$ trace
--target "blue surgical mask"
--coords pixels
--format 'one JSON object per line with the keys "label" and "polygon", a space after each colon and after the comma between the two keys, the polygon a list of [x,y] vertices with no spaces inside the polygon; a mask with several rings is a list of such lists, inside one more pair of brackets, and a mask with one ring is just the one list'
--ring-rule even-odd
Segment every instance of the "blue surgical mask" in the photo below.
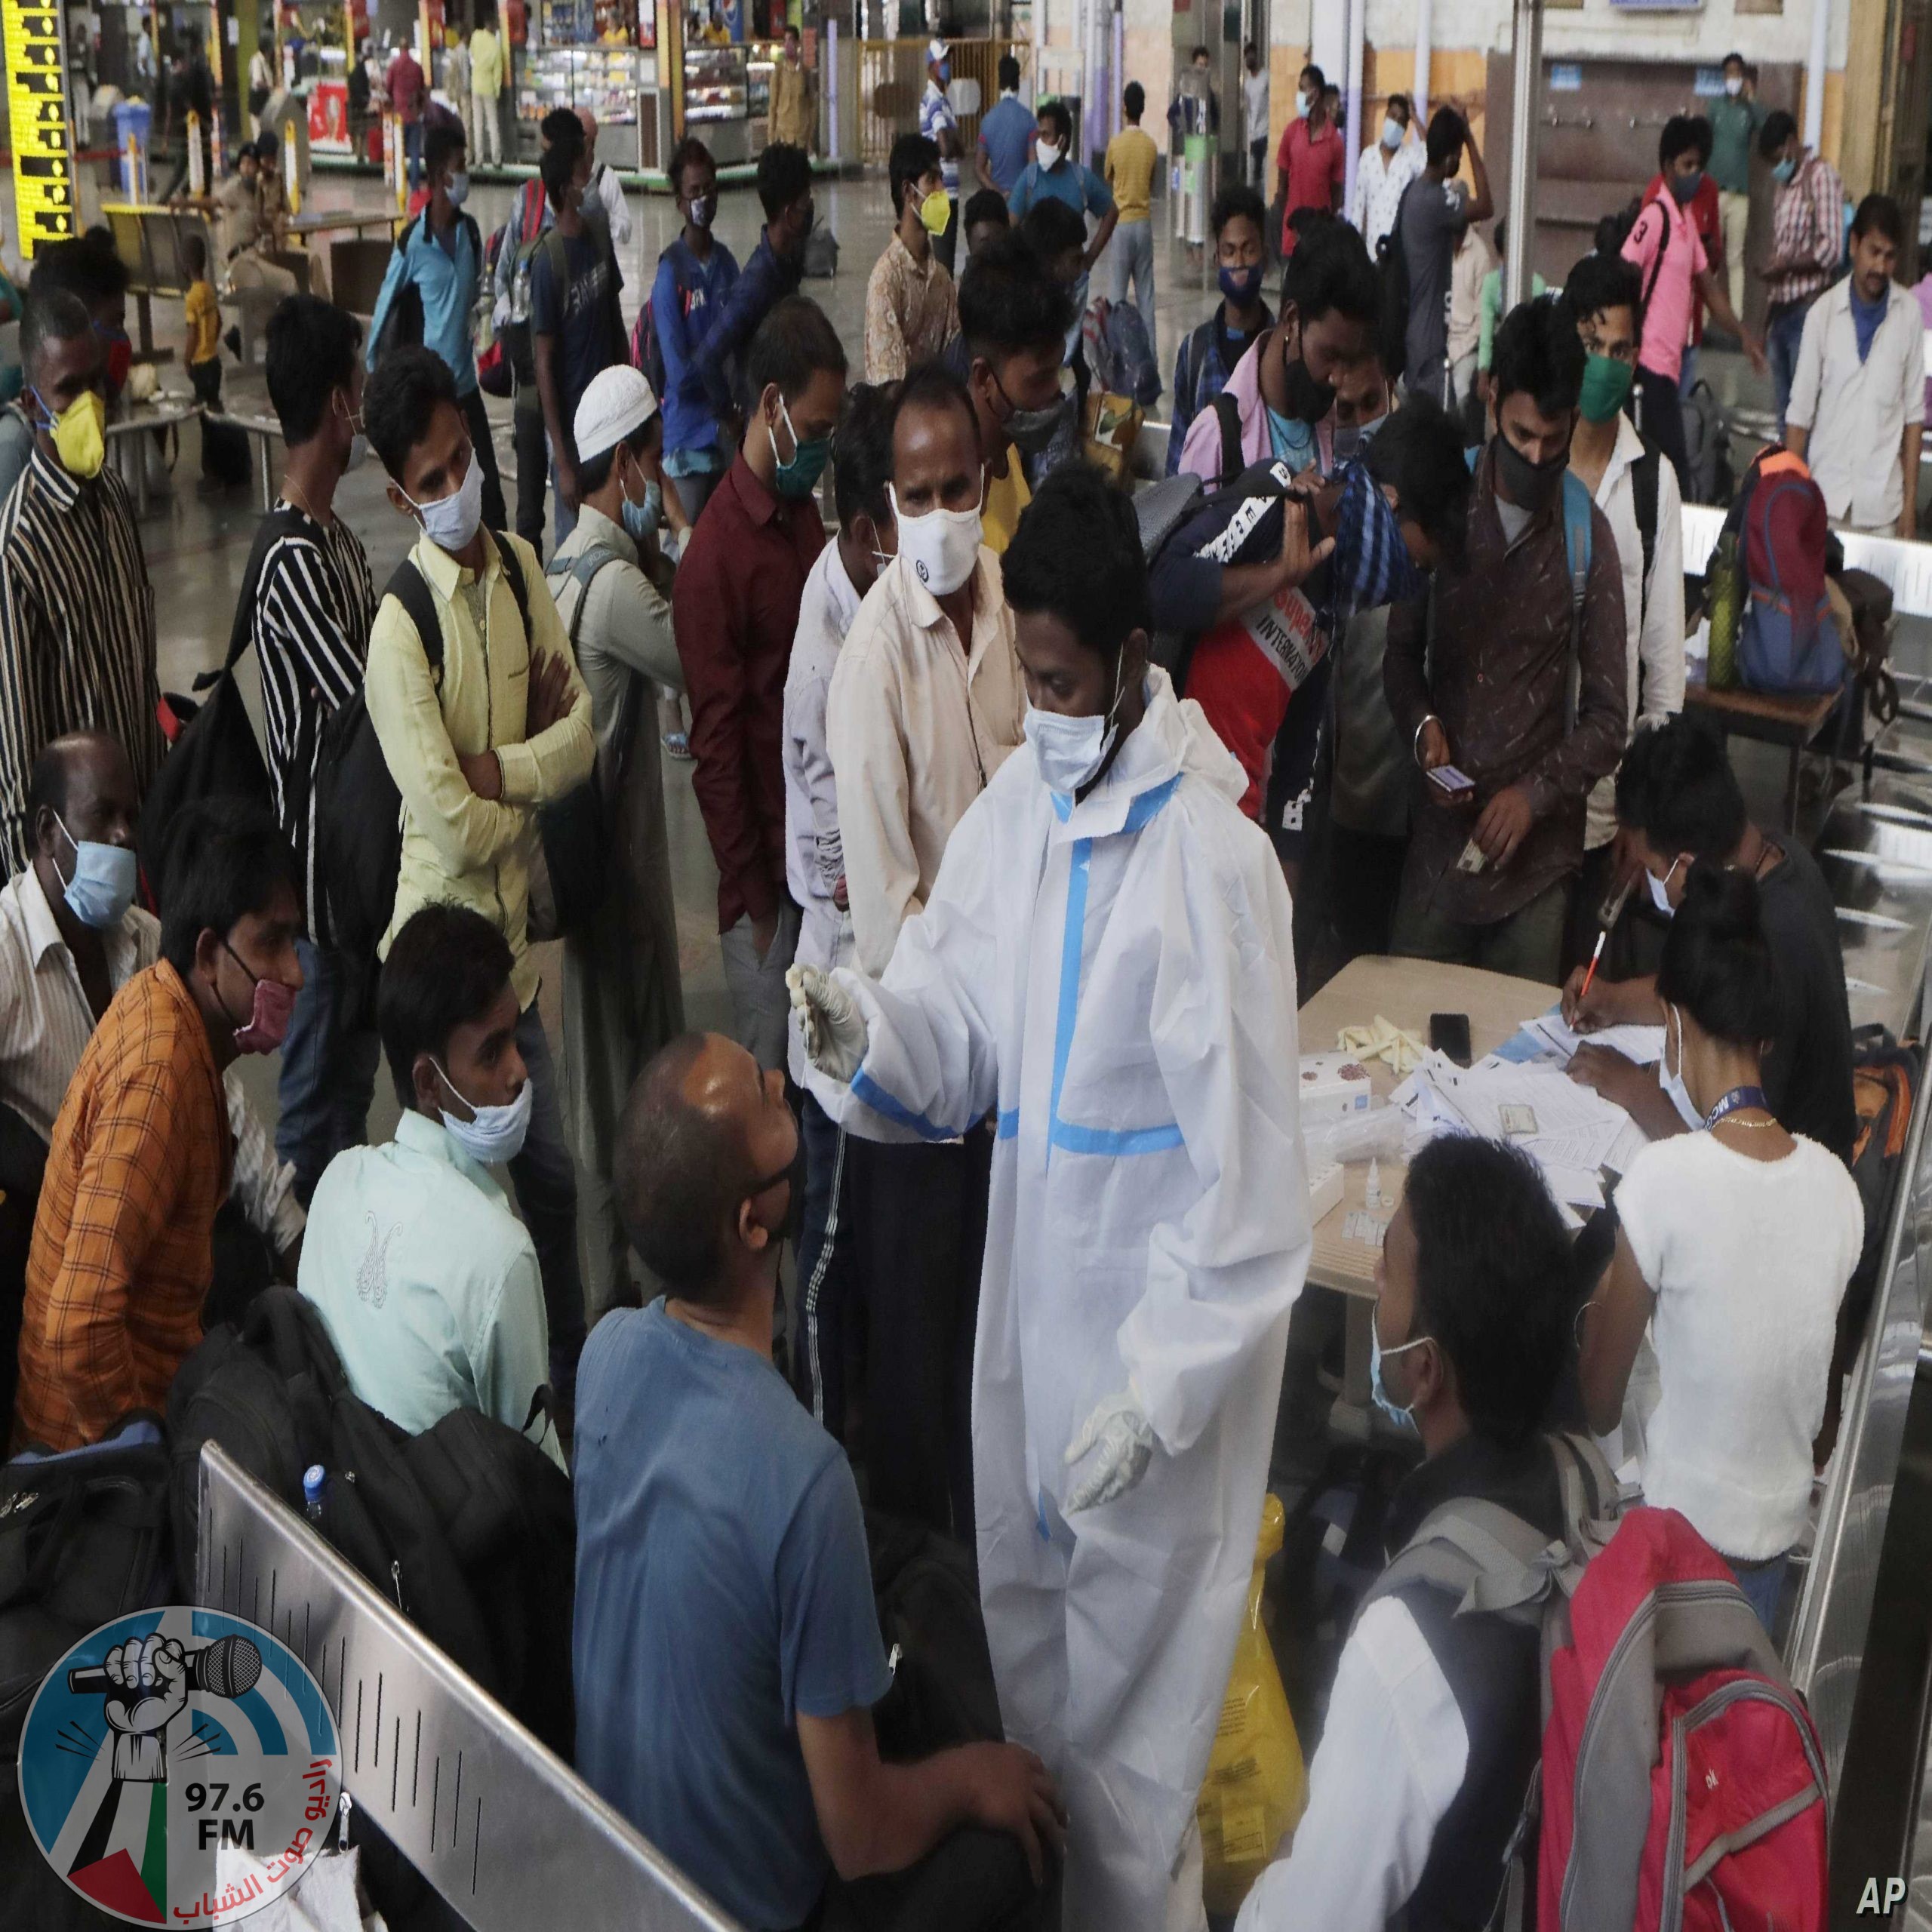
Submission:
{"label": "blue surgical mask", "polygon": [[432,1063],[451,1093],[470,1108],[474,1118],[465,1121],[445,1110],[441,1123],[460,1147],[481,1166],[504,1164],[514,1161],[522,1150],[534,1109],[534,1082],[527,1078],[515,1101],[506,1105],[478,1106],[466,1100],[439,1063]]}
{"label": "blue surgical mask", "polygon": [[1227,300],[1244,306],[1261,293],[1264,270],[1263,264],[1256,263],[1241,267],[1220,266],[1217,280],[1221,293]]}
{"label": "blue surgical mask", "polygon": [[453,174],[449,179],[446,189],[448,199],[453,206],[460,208],[466,200],[469,189],[469,178],[466,171]]}
{"label": "blue surgical mask", "polygon": [[1381,136],[1382,146],[1390,152],[1398,150],[1402,145],[1405,133],[1404,125],[1392,117],[1385,118]]}
{"label": "blue surgical mask", "polygon": [[1687,174],[1675,174],[1669,177],[1668,185],[1673,198],[1681,205],[1689,203],[1700,191],[1704,177],[1702,170]]}
{"label": "blue surgical mask", "polygon": [[1669,870],[1661,878],[1646,869],[1646,881],[1651,899],[1655,908],[1666,920],[1674,917],[1674,910],[1667,896],[1667,885],[1681,860],[1681,857],[1673,860]]}
{"label": "blue surgical mask", "polygon": [[1379,1330],[1371,1316],[1371,1396],[1374,1404],[1398,1428],[1413,1434],[1420,1432],[1413,1414],[1413,1405],[1405,1407],[1395,1404],[1387,1393],[1383,1374],[1383,1362],[1387,1357],[1402,1354],[1431,1339],[1425,1336],[1385,1350],[1380,1341]]}
{"label": "blue surgical mask", "polygon": [[[1660,1061],[1660,1080],[1662,1090],[1670,1099],[1687,1128],[1694,1131],[1704,1127],[1704,1118],[1694,1105],[1682,1076],[1683,1046],[1681,1014],[1675,1008],[1669,1009],[1669,1030],[1667,1034],[1665,1051]],[[1675,1074],[1669,1069],[1671,1036],[1675,1037],[1678,1065]]]}
{"label": "blue surgical mask", "polygon": [[1023,721],[1023,734],[1032,749],[1041,777],[1051,791],[1072,798],[1094,779],[1109,756],[1118,729],[1115,717],[1118,708],[1120,663],[1117,657],[1114,695],[1106,713],[1075,716],[1041,710],[1028,703]]}
{"label": "blue surgical mask", "polygon": [[1797,171],[1798,163],[1795,158],[1786,158],[1774,164],[1772,171],[1776,180],[1780,184],[1788,184],[1792,180]]}
{"label": "blue surgical mask", "polygon": [[640,543],[656,531],[662,514],[662,487],[656,481],[647,481],[643,502],[634,503],[626,492],[623,500],[621,515],[623,528],[633,540]]}
{"label": "blue surgical mask", "polygon": [[73,849],[75,858],[72,877],[61,874],[57,859],[53,862],[57,875],[62,876],[63,897],[76,918],[91,929],[104,931],[117,926],[132,906],[137,884],[138,862],[134,850],[102,842],[77,841],[56,811],[55,821]]}

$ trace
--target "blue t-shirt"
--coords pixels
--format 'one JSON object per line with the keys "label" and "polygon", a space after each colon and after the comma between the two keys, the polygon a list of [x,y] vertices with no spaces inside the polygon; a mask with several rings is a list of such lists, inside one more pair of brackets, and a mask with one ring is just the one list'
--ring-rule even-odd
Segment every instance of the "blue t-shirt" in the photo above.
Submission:
{"label": "blue t-shirt", "polygon": [[615,297],[611,257],[591,233],[583,232],[573,237],[561,238],[567,274],[566,287],[559,289],[549,244],[539,248],[531,260],[531,320],[533,334],[556,337],[557,377],[562,420],[573,423],[578,403],[594,377],[618,358],[620,342],[613,322]]}
{"label": "blue t-shirt", "polygon": [[1010,212],[1016,223],[1038,202],[1046,198],[1058,199],[1081,214],[1102,218],[1115,208],[1114,196],[1104,180],[1086,166],[1063,157],[1051,171],[1042,171],[1037,160],[1028,162],[1009,198]]}
{"label": "blue t-shirt", "polygon": [[1036,131],[1036,116],[1014,96],[1003,95],[993,108],[982,118],[977,143],[987,155],[989,169],[1001,193],[1011,195],[1031,157],[1031,149]]}
{"label": "blue t-shirt", "polygon": [[606,1315],[586,1343],[578,1377],[574,1485],[577,1540],[573,1663],[577,1691],[577,1769],[590,1785],[731,1913],[754,1929],[795,1927],[811,1912],[830,1874],[795,1724],[797,1714],[827,1718],[878,1703],[888,1686],[857,1491],[844,1456],[767,1361],[678,1322],[660,1303]]}

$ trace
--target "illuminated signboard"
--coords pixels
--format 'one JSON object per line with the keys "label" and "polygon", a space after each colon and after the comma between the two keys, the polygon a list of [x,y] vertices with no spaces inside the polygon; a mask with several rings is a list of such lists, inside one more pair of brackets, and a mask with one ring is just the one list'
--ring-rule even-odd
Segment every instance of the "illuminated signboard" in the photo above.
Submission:
{"label": "illuminated signboard", "polygon": [[41,245],[78,233],[76,169],[71,144],[60,14],[58,9],[28,4],[26,0],[0,0],[0,33],[4,33],[14,162],[18,251],[29,258]]}

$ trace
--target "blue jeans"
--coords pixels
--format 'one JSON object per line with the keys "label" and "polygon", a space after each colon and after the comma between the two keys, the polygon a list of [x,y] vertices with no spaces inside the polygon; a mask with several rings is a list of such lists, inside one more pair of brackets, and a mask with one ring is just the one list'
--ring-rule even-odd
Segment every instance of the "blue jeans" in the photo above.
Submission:
{"label": "blue jeans", "polygon": [[553,459],[549,467],[549,485],[553,501],[553,550],[560,549],[574,531],[577,518],[577,511],[569,507],[558,485],[556,467]]}
{"label": "blue jeans", "polygon": [[519,1017],[515,1038],[534,1091],[533,1110],[522,1151],[508,1166],[521,1216],[537,1252],[549,1329],[551,1386],[560,1404],[567,1404],[574,1394],[577,1363],[586,1332],[583,1288],[577,1243],[577,1189],[575,1162],[562,1121],[556,1066],[535,1002]]}
{"label": "blue jeans", "polygon": [[1109,253],[1109,300],[1117,304],[1126,300],[1130,277],[1133,281],[1135,301],[1146,331],[1149,347],[1159,367],[1155,325],[1155,253],[1152,221],[1149,219],[1118,223],[1112,236]]}
{"label": "blue jeans", "polygon": [[294,1166],[296,1197],[306,1208],[325,1169],[337,1153],[364,1140],[380,1053],[379,1038],[373,1028],[357,1026],[345,1004],[355,990],[352,970],[342,954],[298,938],[296,946],[304,976],[281,1051],[275,1144],[278,1158]]}
{"label": "blue jeans", "polygon": [[1699,348],[1687,345],[1684,349],[1678,385],[1679,398],[1687,399],[1697,378]]}
{"label": "blue jeans", "polygon": [[1783,432],[1786,413],[1793,382],[1804,321],[1810,303],[1802,300],[1772,309],[1768,318],[1766,331],[1766,347],[1774,386],[1775,406],[1780,436]]}
{"label": "blue jeans", "polygon": [[415,122],[405,124],[404,128],[405,150],[408,163],[409,188],[412,193],[421,185],[423,177],[423,152],[425,124],[420,119]]}
{"label": "blue jeans", "polygon": [[1777,1614],[1789,1566],[1788,1552],[1758,1563],[1730,1563],[1734,1577],[1768,1635],[1776,1640]]}

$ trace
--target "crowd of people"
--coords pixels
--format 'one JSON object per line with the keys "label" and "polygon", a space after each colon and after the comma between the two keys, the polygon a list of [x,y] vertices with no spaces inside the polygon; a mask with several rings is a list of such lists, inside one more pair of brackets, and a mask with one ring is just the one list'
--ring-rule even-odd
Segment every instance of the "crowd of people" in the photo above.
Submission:
{"label": "crowd of people", "polygon": [[[1022,106],[1016,70],[977,144],[968,197],[945,50],[878,191],[892,232],[866,286],[862,343],[798,291],[814,202],[806,155],[782,140],[756,167],[756,248],[742,266],[715,231],[714,158],[694,137],[670,155],[680,227],[626,328],[595,139],[568,111],[543,122],[539,180],[515,202],[494,262],[464,211],[468,145],[446,125],[420,143],[424,201],[398,238],[367,340],[322,297],[286,292],[266,328],[266,381],[288,446],[242,588],[236,632],[261,669],[266,794],[143,820],[171,752],[140,531],[103,463],[126,285],[91,238],[42,251],[26,293],[23,389],[0,429],[0,1127],[17,1118],[37,1208],[20,1292],[11,1435],[56,1452],[155,1407],[218,1305],[228,1242],[240,1229],[315,1307],[356,1394],[407,1432],[472,1408],[569,1471],[577,1511],[576,1764],[589,1784],[749,1926],[815,1924],[832,1893],[886,1921],[974,1833],[1006,1834],[1072,1927],[1201,1923],[1194,1818],[1245,1600],[1312,1230],[1297,1102],[1299,993],[1365,952],[1460,961],[1561,988],[1573,1023],[1662,1024],[1661,1060],[1586,1046],[1571,1069],[1633,1118],[1651,1143],[1574,1242],[1537,1170],[1508,1146],[1433,1143],[1411,1166],[1378,1277],[1375,1396],[1414,1462],[1395,1494],[1391,1548],[1446,1499],[1500,1502],[1555,1533],[1562,1522],[1545,1429],[1635,1430],[1646,1488],[1680,1511],[1734,1570],[1767,1628],[1810,1497],[1840,1297],[1860,1251],[1848,1008],[1835,920],[1798,841],[1751,822],[1721,745],[1685,715],[1680,434],[1658,428],[1695,302],[1737,325],[1726,268],[1690,214],[1716,151],[1712,126],[1663,131],[1662,194],[1567,279],[1460,331],[1460,249],[1490,214],[1480,154],[1454,111],[1391,103],[1352,208],[1332,91],[1318,68],[1278,155],[1287,226],[1275,235],[1257,183],[1225,189],[1213,211],[1218,301],[1179,348],[1168,467],[1250,494],[1240,530],[1145,544],[1128,493],[1086,456],[1088,279],[1109,246],[1152,332],[1153,146],[1128,89],[1102,175],[1072,153],[1063,103]],[[1372,1604],[1345,1647],[1293,1845],[1251,1894],[1243,1932],[1468,1922],[1500,1884],[1537,1730],[1534,1641],[1473,1647],[1426,1590]],[[1903,531],[1915,501],[1916,337],[1890,280],[1899,213],[1869,198],[1854,222],[1850,278],[1829,287],[1818,220],[1829,174],[1784,115],[1749,122],[1780,158],[1772,353],[1834,515]],[[867,1555],[865,1500],[972,1552],[1004,1738],[886,1761],[871,1708],[890,1684]],[[657,706],[681,692],[694,792],[715,863],[730,1038],[685,1031]],[[372,449],[414,533],[380,590],[337,494]],[[470,318],[493,303],[512,349],[515,528],[479,393]],[[1583,968],[1606,894],[1635,881],[1649,959]],[[257,252],[264,151],[220,198],[230,284]],[[238,1060],[280,1055],[272,1146],[235,1077]],[[537,1004],[540,940],[563,941],[561,1038]],[[363,733],[398,802],[337,783]],[[401,1109],[393,1137],[364,1145],[379,1066]],[[1389,313],[1379,240],[1407,256],[1408,307]],[[420,299],[421,339],[386,339],[405,288]]]}

